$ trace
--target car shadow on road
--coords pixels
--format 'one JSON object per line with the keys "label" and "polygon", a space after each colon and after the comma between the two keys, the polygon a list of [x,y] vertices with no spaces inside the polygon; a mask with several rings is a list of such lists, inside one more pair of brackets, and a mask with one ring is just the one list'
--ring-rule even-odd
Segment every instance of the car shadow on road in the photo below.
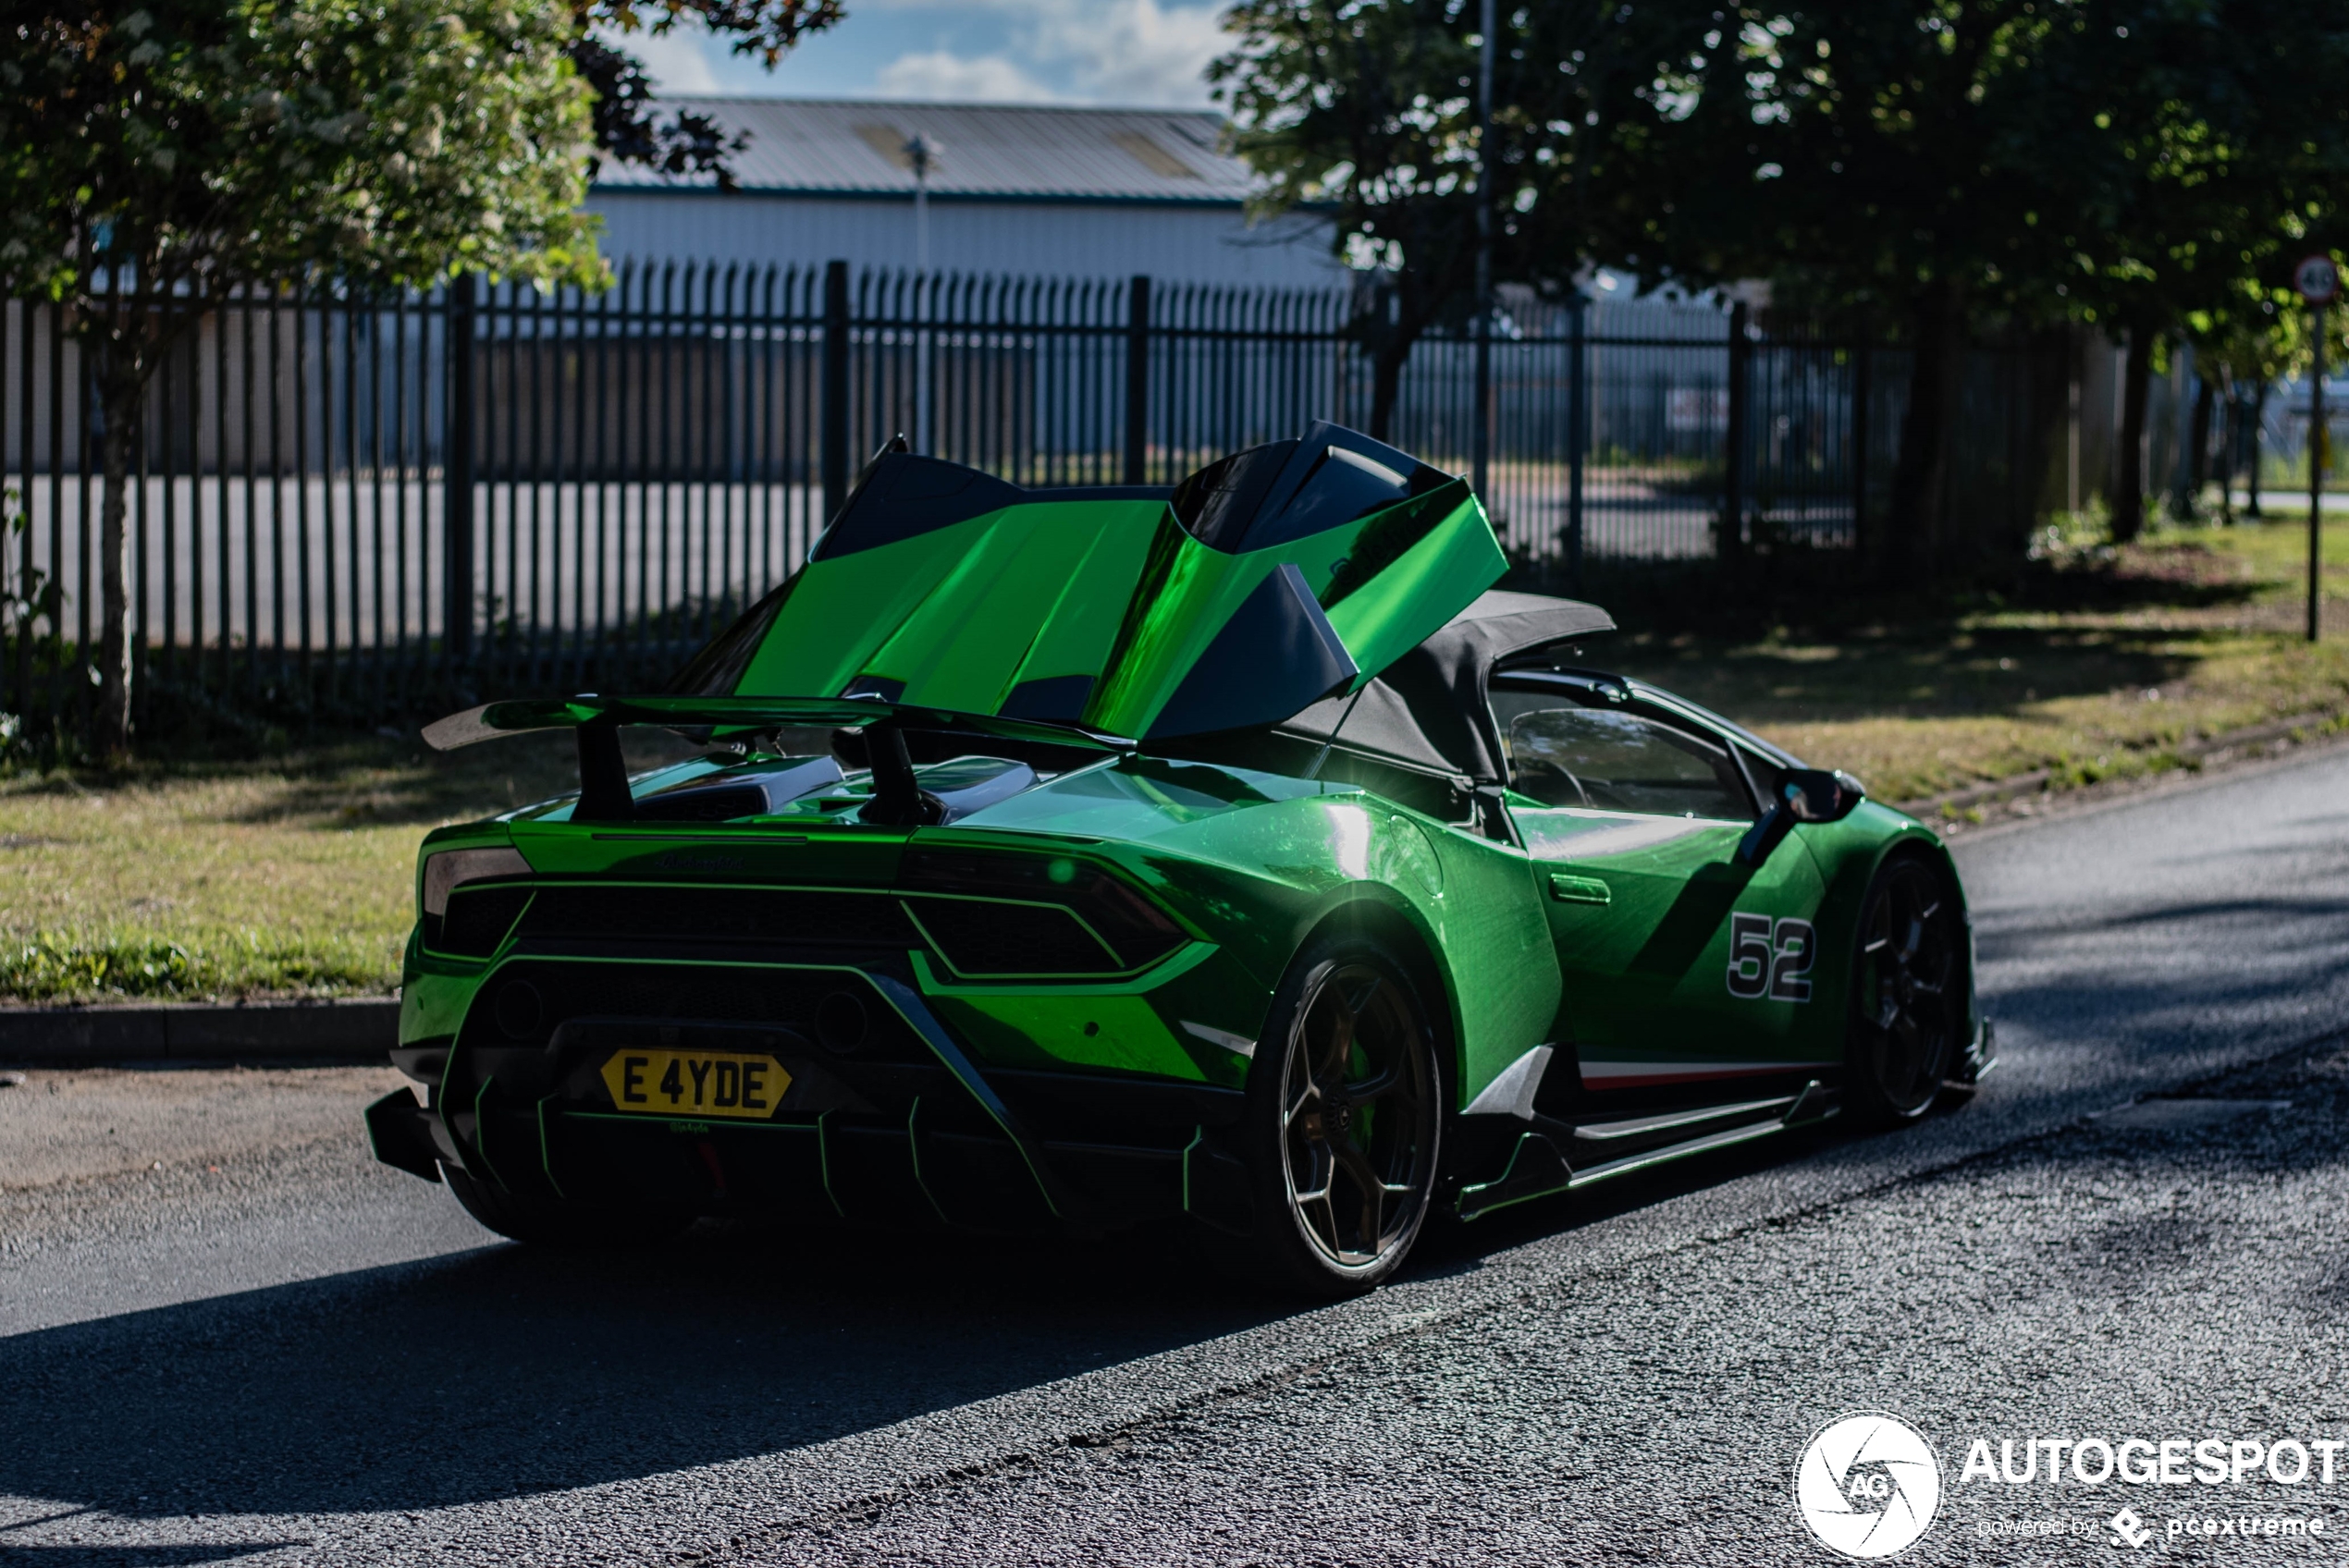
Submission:
{"label": "car shadow on road", "polygon": [[[1147,1232],[1095,1243],[705,1225],[680,1243],[626,1254],[559,1254],[505,1245],[26,1333],[0,1341],[0,1493],[125,1517],[400,1513],[575,1490],[816,1445],[1194,1345],[1313,1311],[1313,1304],[1250,1290],[1211,1269],[1193,1246]],[[1804,1146],[1777,1142],[1508,1211],[1475,1225],[1432,1228],[1407,1280],[1472,1273],[1496,1254],[1780,1164]],[[0,1534],[0,1563],[27,1551]]]}
{"label": "car shadow on road", "polygon": [[384,1268],[18,1335],[0,1342],[0,1494],[82,1505],[126,1516],[416,1510],[590,1487],[818,1443],[1235,1332],[1296,1311],[1296,1305],[1238,1293],[1177,1253],[1136,1240],[1097,1245],[719,1227],[664,1248],[630,1254],[566,1256],[501,1245],[430,1263]]}

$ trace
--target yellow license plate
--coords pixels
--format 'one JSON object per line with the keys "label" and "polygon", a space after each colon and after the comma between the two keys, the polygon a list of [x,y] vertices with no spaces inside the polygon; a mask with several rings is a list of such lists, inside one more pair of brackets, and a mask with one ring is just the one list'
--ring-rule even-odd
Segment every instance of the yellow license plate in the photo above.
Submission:
{"label": "yellow license plate", "polygon": [[793,1079],[773,1056],[658,1048],[618,1051],[599,1070],[615,1107],[621,1110],[688,1119],[721,1118],[760,1120],[772,1118]]}

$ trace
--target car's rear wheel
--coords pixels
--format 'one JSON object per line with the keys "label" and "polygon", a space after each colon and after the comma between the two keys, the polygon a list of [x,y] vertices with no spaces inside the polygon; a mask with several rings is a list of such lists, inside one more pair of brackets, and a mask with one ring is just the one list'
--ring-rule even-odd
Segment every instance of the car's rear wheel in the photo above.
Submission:
{"label": "car's rear wheel", "polygon": [[1857,1121],[1887,1127],[1921,1118],[1937,1096],[1962,1046],[1965,934],[1959,901],[1941,871],[1921,856],[1906,852],[1890,858],[1878,871],[1863,903],[1852,976],[1847,1050],[1847,1104]]}
{"label": "car's rear wheel", "polygon": [[1310,943],[1285,977],[1252,1060],[1245,1133],[1255,1221],[1246,1257],[1257,1276],[1279,1287],[1332,1297],[1368,1291],[1401,1268],[1426,1219],[1437,1167],[1442,1123],[1441,1072],[1425,1004],[1406,966],[1371,937],[1348,934],[1325,937]]}
{"label": "car's rear wheel", "polygon": [[691,1224],[695,1216],[679,1210],[646,1208],[612,1209],[575,1205],[555,1197],[514,1193],[444,1164],[443,1174],[457,1201],[481,1224],[502,1236],[529,1244],[570,1250],[620,1250],[650,1245],[674,1237]]}

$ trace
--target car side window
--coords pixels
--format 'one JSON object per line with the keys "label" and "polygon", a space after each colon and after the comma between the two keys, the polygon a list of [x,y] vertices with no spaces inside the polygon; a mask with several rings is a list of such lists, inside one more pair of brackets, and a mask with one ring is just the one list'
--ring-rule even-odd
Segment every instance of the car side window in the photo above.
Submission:
{"label": "car side window", "polygon": [[1750,821],[1754,814],[1743,778],[1727,748],[1662,721],[1622,711],[1562,706],[1529,708],[1507,718],[1504,734],[1513,790],[1549,805],[1730,821]]}

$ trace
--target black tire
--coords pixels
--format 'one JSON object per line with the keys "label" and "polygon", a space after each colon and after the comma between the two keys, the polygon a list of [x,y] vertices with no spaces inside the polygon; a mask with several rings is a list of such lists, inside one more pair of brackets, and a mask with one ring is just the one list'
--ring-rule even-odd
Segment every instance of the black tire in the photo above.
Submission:
{"label": "black tire", "polygon": [[1333,934],[1311,940],[1293,963],[1277,992],[1251,1066],[1241,1140],[1255,1221],[1238,1259],[1252,1276],[1276,1288],[1330,1299],[1372,1290],[1402,1267],[1427,1218],[1437,1170],[1443,1121],[1443,1074],[1427,1007],[1407,967],[1384,944],[1360,934]]}
{"label": "black tire", "polygon": [[1846,1105],[1854,1121],[1870,1127],[1896,1126],[1918,1120],[1932,1107],[1962,1047],[1966,933],[1958,898],[1945,873],[1920,854],[1900,852],[1879,867],[1863,902],[1852,970],[1846,1060]]}
{"label": "black tire", "polygon": [[640,1208],[610,1209],[570,1203],[556,1197],[516,1194],[444,1165],[441,1172],[460,1204],[482,1225],[501,1235],[525,1244],[572,1251],[627,1250],[653,1245],[675,1237],[693,1222],[694,1215],[681,1211]]}

